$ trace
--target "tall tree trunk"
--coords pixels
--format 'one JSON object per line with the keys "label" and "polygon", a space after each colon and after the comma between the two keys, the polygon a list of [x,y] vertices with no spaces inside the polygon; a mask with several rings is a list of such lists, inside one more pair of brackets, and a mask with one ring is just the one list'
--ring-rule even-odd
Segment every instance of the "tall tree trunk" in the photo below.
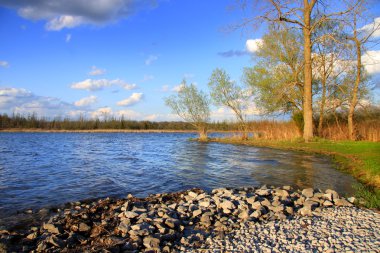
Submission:
{"label": "tall tree trunk", "polygon": [[311,19],[311,14],[312,6],[308,2],[308,0],[304,0],[304,24],[303,28],[304,42],[304,58],[305,62],[304,71],[304,76],[303,99],[304,126],[303,136],[305,141],[307,142],[311,140],[313,136],[312,107],[312,74],[311,53],[312,49],[311,38],[311,25],[310,27]]}
{"label": "tall tree trunk", "polygon": [[361,69],[362,65],[361,60],[361,43],[357,38],[357,33],[355,29],[354,34],[354,39],[356,50],[357,57],[356,74],[356,78],[354,87],[352,91],[352,94],[349,108],[348,117],[348,136],[350,140],[355,140],[356,138],[354,130],[354,126],[353,117],[356,105],[357,105],[357,95],[359,87],[359,85],[361,81]]}

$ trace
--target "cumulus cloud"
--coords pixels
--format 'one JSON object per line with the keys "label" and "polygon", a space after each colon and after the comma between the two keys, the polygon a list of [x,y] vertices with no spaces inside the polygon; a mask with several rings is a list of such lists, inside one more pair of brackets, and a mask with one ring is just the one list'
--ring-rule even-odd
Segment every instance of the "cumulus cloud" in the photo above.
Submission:
{"label": "cumulus cloud", "polygon": [[262,43],[262,39],[250,39],[246,41],[246,48],[249,53],[256,53],[254,52],[258,51],[259,47]]}
{"label": "cumulus cloud", "polygon": [[126,18],[133,14],[137,11],[144,8],[151,8],[156,6],[156,0],[94,0],[90,1],[86,0],[32,0],[34,1],[26,0],[0,0],[0,5],[15,9],[19,12],[17,13],[24,18],[32,20],[47,20],[45,27],[48,30],[56,31],[66,28],[73,28],[83,24],[102,25],[114,22],[120,19]]}
{"label": "cumulus cloud", "polygon": [[106,73],[106,70],[104,69],[97,68],[96,66],[92,66],[91,69],[91,71],[87,74],[93,76],[102,75]]}
{"label": "cumulus cloud", "polygon": [[93,96],[86,97],[79,100],[74,103],[74,105],[79,107],[88,106],[97,102],[97,97],[92,95]]}
{"label": "cumulus cloud", "polygon": [[117,102],[117,105],[120,106],[130,106],[135,104],[139,102],[143,99],[143,93],[133,93],[130,97],[121,101]]}
{"label": "cumulus cloud", "polygon": [[362,54],[362,58],[363,66],[364,64],[366,70],[370,75],[379,74],[380,72],[380,50],[376,51],[372,50],[374,51],[367,51],[363,56]]}
{"label": "cumulus cloud", "polygon": [[373,32],[372,37],[380,37],[380,29],[378,29],[380,26],[380,17],[376,17],[373,22],[364,26],[358,30],[363,31],[368,34]]}
{"label": "cumulus cloud", "polygon": [[147,59],[145,61],[145,65],[149,66],[150,65],[157,60],[158,60],[158,56],[156,55],[149,55]]}
{"label": "cumulus cloud", "polygon": [[79,82],[71,84],[71,88],[76,89],[92,91],[95,91],[100,90],[106,87],[110,87],[116,85],[120,86],[127,90],[131,90],[136,88],[138,86],[135,84],[130,84],[122,80],[118,79],[111,80],[105,79],[86,79],[86,80]]}
{"label": "cumulus cloud", "polygon": [[220,52],[219,51],[218,55],[224,57],[228,58],[236,56],[238,57],[242,56],[249,55],[249,52],[248,51],[240,50],[228,50],[230,51]]}
{"label": "cumulus cloud", "polygon": [[230,50],[222,52],[218,52],[218,55],[222,57],[228,58],[235,57],[239,57],[249,55],[258,51],[260,44],[261,46],[262,40],[263,39],[250,39],[246,41],[245,50]]}
{"label": "cumulus cloud", "polygon": [[63,101],[57,98],[51,97],[39,96],[34,94],[30,91],[20,88],[0,88],[0,107],[1,111],[10,114],[12,113],[29,114],[35,113],[40,116],[44,116],[51,117],[61,115],[65,115],[69,111],[74,110],[74,105]]}
{"label": "cumulus cloud", "polygon": [[4,67],[5,68],[9,67],[9,63],[6,61],[0,61],[0,67]]}

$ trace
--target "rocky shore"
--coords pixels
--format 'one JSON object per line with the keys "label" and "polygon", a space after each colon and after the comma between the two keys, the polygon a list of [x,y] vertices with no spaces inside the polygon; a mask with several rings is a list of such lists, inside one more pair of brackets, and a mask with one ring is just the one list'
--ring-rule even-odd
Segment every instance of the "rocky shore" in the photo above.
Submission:
{"label": "rocky shore", "polygon": [[315,189],[292,190],[288,185],[280,188],[262,186],[261,188],[215,189],[211,192],[195,189],[181,192],[151,195],[146,198],[137,198],[130,195],[124,199],[116,199],[108,198],[90,202],[74,202],[61,209],[47,221],[36,226],[31,224],[23,229],[0,230],[0,252],[285,252],[301,252],[305,251],[322,252],[353,252],[357,251],[380,252],[380,214],[375,211],[357,208],[353,204],[354,198],[345,199],[333,190],[322,191]]}

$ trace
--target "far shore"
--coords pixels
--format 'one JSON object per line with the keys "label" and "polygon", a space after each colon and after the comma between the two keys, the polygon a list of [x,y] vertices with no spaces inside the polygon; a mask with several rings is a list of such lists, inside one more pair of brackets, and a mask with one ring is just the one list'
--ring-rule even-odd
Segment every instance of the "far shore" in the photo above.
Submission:
{"label": "far shore", "polygon": [[[9,129],[0,129],[0,132],[6,132],[15,133],[19,132],[36,133],[40,133],[38,132],[45,133],[197,133],[197,131],[195,130],[184,130],[152,129],[143,129],[139,130],[129,129],[97,129],[77,130],[73,130],[61,129],[63,130],[54,129],[24,128],[11,128]],[[238,133],[238,131],[212,131],[212,130],[208,132],[211,133]]]}

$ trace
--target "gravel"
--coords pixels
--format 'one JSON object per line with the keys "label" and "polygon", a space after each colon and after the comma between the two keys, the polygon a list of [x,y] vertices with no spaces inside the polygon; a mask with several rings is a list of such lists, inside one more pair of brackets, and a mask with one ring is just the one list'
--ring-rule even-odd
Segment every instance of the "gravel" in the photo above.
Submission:
{"label": "gravel", "polygon": [[228,233],[214,233],[201,245],[197,248],[188,248],[182,250],[188,252],[380,252],[380,214],[371,210],[362,209],[355,207],[336,207],[323,209],[321,213],[316,213],[311,217],[296,216],[290,219],[265,222],[258,223],[254,222],[246,222],[241,228]]}
{"label": "gravel", "polygon": [[354,206],[354,198],[344,198],[330,188],[325,191],[317,189],[292,190],[288,185],[280,188],[263,186],[259,188],[245,188],[233,189],[221,188],[206,192],[200,189],[194,189],[186,191],[151,195],[146,198],[136,198],[131,195],[124,199],[114,199],[110,198],[70,203],[38,224],[30,223],[22,228],[14,228],[0,229],[0,252],[144,252],[294,252],[380,252],[380,214],[374,210],[362,209]]}

